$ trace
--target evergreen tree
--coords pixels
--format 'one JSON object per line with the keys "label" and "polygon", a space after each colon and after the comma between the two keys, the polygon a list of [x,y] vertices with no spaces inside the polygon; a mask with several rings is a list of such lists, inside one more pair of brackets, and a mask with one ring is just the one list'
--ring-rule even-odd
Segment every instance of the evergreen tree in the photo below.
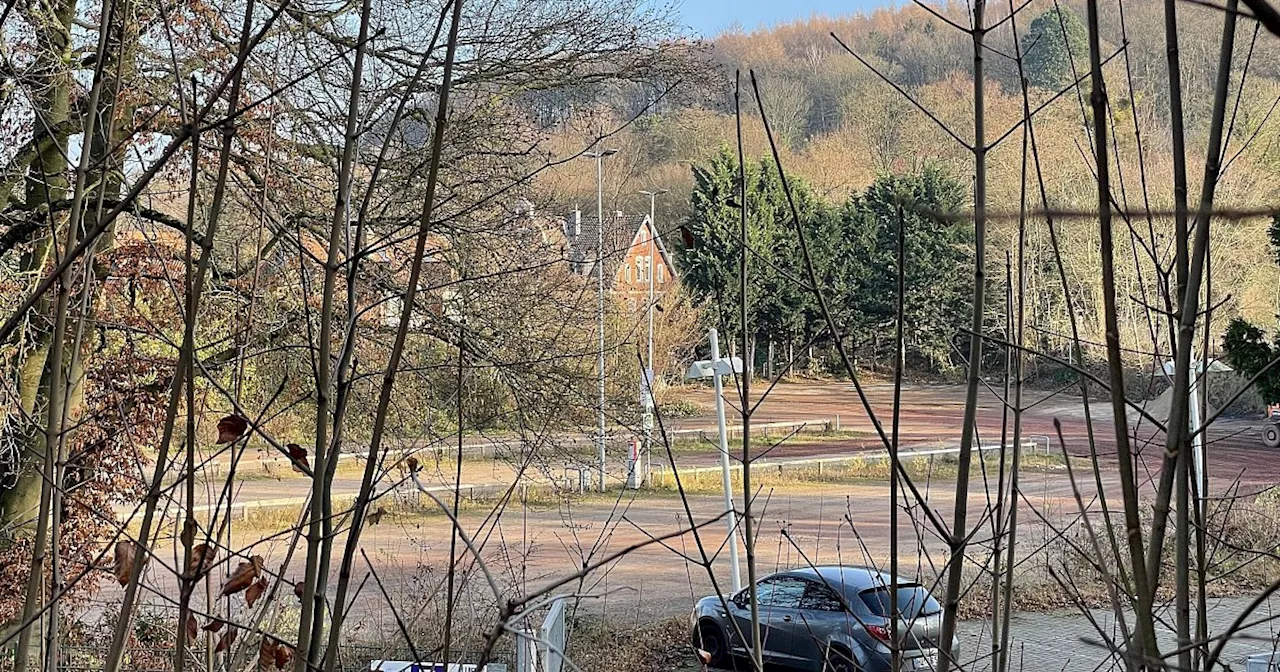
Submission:
{"label": "evergreen tree", "polygon": [[1042,88],[1057,91],[1071,84],[1075,78],[1072,67],[1073,58],[1077,69],[1085,68],[1088,34],[1085,26],[1077,14],[1065,6],[1057,6],[1039,15],[1033,20],[1023,41],[1025,70],[1030,84]]}
{"label": "evergreen tree", "polygon": [[891,328],[895,319],[897,287],[897,228],[900,215],[905,233],[905,327],[908,355],[927,368],[947,368],[950,364],[950,342],[970,309],[971,280],[966,270],[972,263],[972,228],[964,222],[930,215],[960,212],[968,197],[964,184],[933,166],[914,174],[881,176],[862,194],[851,197],[840,212],[841,229],[849,251],[836,257],[834,275],[839,276],[835,298],[845,315],[865,333]]}
{"label": "evergreen tree", "polygon": [[[805,271],[787,200],[779,176],[771,161],[763,160],[747,165],[748,242],[749,246],[748,319],[752,335],[783,341],[796,338],[804,332],[813,294],[804,287]],[[684,244],[677,246],[676,254],[685,286],[695,300],[703,303],[710,322],[727,334],[741,334],[739,266],[742,252],[737,155],[726,146],[705,166],[694,166],[694,182]],[[793,179],[790,183],[804,225],[815,231],[830,214],[803,181]]]}

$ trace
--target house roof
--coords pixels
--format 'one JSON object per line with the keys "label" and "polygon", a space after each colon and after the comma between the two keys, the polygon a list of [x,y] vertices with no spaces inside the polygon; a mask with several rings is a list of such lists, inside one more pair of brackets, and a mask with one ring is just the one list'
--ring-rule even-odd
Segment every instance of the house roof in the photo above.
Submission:
{"label": "house roof", "polygon": [[[569,254],[572,261],[588,261],[596,259],[599,240],[600,221],[596,216],[583,213],[571,213],[565,220],[565,229],[566,237],[569,242]],[[604,217],[603,253],[606,260],[620,255],[629,247],[637,230],[644,224],[647,216],[615,213]]]}
{"label": "house roof", "polygon": [[[649,221],[649,215],[629,215],[616,212],[605,216],[603,250],[605,275],[610,277],[615,273],[640,231]],[[595,260],[600,242],[598,238],[600,227],[598,217],[575,211],[563,219],[563,227],[569,260],[573,264],[591,263]],[[655,236],[661,256],[670,266],[670,260],[659,236]]]}

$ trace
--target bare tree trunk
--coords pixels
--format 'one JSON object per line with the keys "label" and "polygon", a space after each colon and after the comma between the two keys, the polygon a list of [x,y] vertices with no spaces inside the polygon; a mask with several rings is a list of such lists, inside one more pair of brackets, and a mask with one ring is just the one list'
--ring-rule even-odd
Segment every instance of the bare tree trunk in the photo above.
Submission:
{"label": "bare tree trunk", "polygon": [[[368,506],[373,500],[374,478],[379,463],[393,388],[409,331],[413,322],[413,311],[420,282],[427,239],[430,234],[443,147],[458,39],[462,15],[463,0],[453,0],[453,11],[434,126],[425,195],[408,282],[403,298],[400,318],[382,382],[360,489],[354,505],[343,555],[329,629],[327,650],[323,661],[326,672],[333,672],[336,666],[341,632],[345,616],[345,604],[350,585],[351,574]],[[369,0],[365,0],[361,30],[367,32]],[[306,666],[301,656],[294,664],[296,672],[306,672]]]}
{"label": "bare tree trunk", "polygon": [[900,556],[899,549],[899,477],[900,459],[899,454],[901,395],[904,359],[905,285],[905,231],[903,210],[901,204],[897,208],[896,252],[895,342],[893,379],[894,393],[890,453],[891,468],[890,481],[890,567],[891,623],[890,628],[891,672],[900,672],[902,668],[902,654],[899,635],[901,613],[897,598],[899,587]]}
{"label": "bare tree trunk", "polygon": [[[1191,438],[1188,427],[1190,386],[1199,373],[1191,361],[1196,319],[1199,313],[1199,295],[1210,244],[1211,211],[1220,174],[1226,103],[1230,86],[1238,0],[1228,0],[1225,12],[1215,91],[1200,199],[1195,224],[1195,238],[1189,272],[1178,315],[1178,337],[1173,391],[1171,401],[1165,464],[1167,470],[1169,455],[1176,450],[1175,470],[1177,505],[1175,540],[1176,609],[1179,644],[1179,665],[1184,669],[1191,669],[1191,560],[1190,556],[1192,499],[1190,494],[1191,462]],[[1163,540],[1153,532],[1151,557],[1159,558],[1157,546]],[[1205,577],[1199,577],[1199,584],[1202,588]]]}
{"label": "bare tree trunk", "polygon": [[[197,567],[192,568],[193,544],[197,528],[195,513],[195,431],[194,358],[190,358],[187,363],[185,447],[186,451],[184,525],[181,539],[183,547],[183,563],[179,568],[179,605],[177,627],[177,641],[174,654],[174,672],[183,672],[186,659],[188,629],[185,625],[192,616],[190,608],[191,597],[206,562],[203,558]],[[198,129],[191,138],[192,156],[186,215],[188,229],[186,238],[184,283],[185,307],[184,338],[190,343],[195,340],[194,281],[192,271],[194,264],[193,246],[199,178],[200,145]],[[207,547],[206,553],[211,553],[211,547]]]}
{"label": "bare tree trunk", "polygon": [[[162,492],[163,478],[169,466],[169,453],[175,429],[176,414],[186,372],[194,355],[195,343],[184,339],[179,351],[178,361],[170,387],[162,437],[144,508],[143,518],[136,542],[137,559],[133,566],[121,605],[121,613],[116,623],[105,667],[106,672],[119,672],[131,627],[131,619],[146,555],[149,554],[154,517]],[[207,227],[202,239],[202,253],[193,283],[186,320],[194,320],[199,310],[200,300],[213,256],[212,245],[217,230],[226,189],[231,151],[234,138],[234,125],[223,131],[223,141],[220,151],[218,172]],[[233,70],[228,100],[239,102],[243,79],[241,67],[248,55],[252,38],[252,24],[255,0],[248,0],[241,28],[237,60],[238,66]],[[191,126],[200,123],[200,115],[196,115]],[[205,111],[212,107],[211,100]]]}
{"label": "bare tree trunk", "polygon": [[958,662],[952,659],[959,605],[963,588],[963,566],[968,537],[966,532],[970,466],[976,425],[977,399],[981,370],[985,272],[986,206],[985,76],[984,69],[986,28],[984,24],[985,0],[976,0],[973,7],[974,121],[974,136],[973,149],[975,169],[974,196],[974,220],[975,246],[973,299],[965,410],[958,459],[957,479],[955,489],[955,510],[946,569],[947,581],[939,656],[939,672],[947,672]]}
{"label": "bare tree trunk", "polygon": [[740,264],[740,315],[742,349],[746,358],[740,379],[742,432],[743,537],[747,566],[748,590],[751,618],[750,638],[752,662],[756,672],[763,672],[762,638],[757,590],[757,572],[752,499],[754,495],[751,484],[750,424],[753,405],[750,396],[750,379],[754,362],[751,358],[754,336],[749,337],[748,318],[748,245],[747,184],[743,144],[740,73],[736,73],[734,94],[738,152],[741,253]]}
{"label": "bare tree trunk", "polygon": [[[332,389],[332,347],[337,277],[344,254],[343,236],[349,229],[351,183],[359,134],[360,100],[371,9],[370,0],[363,1],[351,79],[342,153],[339,166],[337,192],[329,230],[327,258],[325,264],[316,363],[315,455],[307,546],[305,587],[299,632],[298,660],[294,664],[317,667],[325,652],[320,649],[332,536],[332,496],[330,486],[337,458],[336,451],[331,450],[328,434],[329,424],[334,423],[334,446],[340,448],[340,417],[330,417],[330,396]],[[336,615],[344,608],[336,600],[331,611]]]}
{"label": "bare tree trunk", "polygon": [[1133,457],[1130,449],[1124,390],[1124,376],[1117,320],[1108,154],[1105,119],[1108,103],[1101,63],[1097,0],[1087,2],[1091,75],[1091,99],[1097,170],[1103,292],[1110,391],[1118,457],[1125,499],[1126,524],[1136,589],[1138,593],[1136,608],[1138,622],[1135,628],[1135,635],[1141,646],[1141,654],[1129,650],[1127,660],[1131,670],[1141,668],[1145,658],[1152,661],[1158,660],[1158,650],[1152,626],[1151,594],[1149,590],[1142,546],[1136,485],[1133,473]]}

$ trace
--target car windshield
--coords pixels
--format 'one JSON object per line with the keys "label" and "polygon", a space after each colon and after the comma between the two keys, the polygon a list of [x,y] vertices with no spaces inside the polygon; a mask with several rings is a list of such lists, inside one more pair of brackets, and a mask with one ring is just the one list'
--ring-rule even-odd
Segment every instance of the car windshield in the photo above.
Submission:
{"label": "car windshield", "polygon": [[[911,618],[922,615],[928,615],[940,611],[940,606],[924,587],[917,585],[900,585],[897,592],[897,610],[904,618]],[[891,615],[893,608],[890,598],[892,591],[887,587],[866,590],[859,593],[860,599],[875,616],[886,617]]]}

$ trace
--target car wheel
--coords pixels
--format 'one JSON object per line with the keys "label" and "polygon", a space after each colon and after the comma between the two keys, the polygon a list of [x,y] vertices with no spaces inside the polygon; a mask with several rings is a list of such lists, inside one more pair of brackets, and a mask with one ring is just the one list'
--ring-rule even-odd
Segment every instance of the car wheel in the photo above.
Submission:
{"label": "car wheel", "polygon": [[829,650],[824,668],[826,672],[860,672],[860,669],[856,662],[845,652],[834,648]]}
{"label": "car wheel", "polygon": [[1275,448],[1280,447],[1280,424],[1274,423],[1266,423],[1262,429],[1262,441],[1265,447],[1270,448]]}
{"label": "car wheel", "polygon": [[720,627],[708,621],[703,621],[698,628],[698,641],[695,645],[710,654],[710,666],[715,667],[725,667],[729,661],[729,648],[728,643]]}

